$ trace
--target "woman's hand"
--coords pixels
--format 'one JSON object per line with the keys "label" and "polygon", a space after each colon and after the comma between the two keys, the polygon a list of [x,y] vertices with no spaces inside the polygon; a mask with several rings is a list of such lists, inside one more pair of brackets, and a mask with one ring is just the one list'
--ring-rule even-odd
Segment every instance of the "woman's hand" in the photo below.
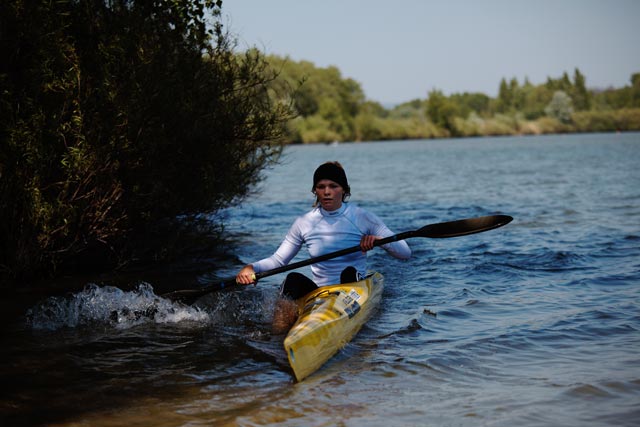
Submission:
{"label": "woman's hand", "polygon": [[380,237],[379,236],[369,235],[364,235],[361,239],[360,245],[362,249],[363,252],[366,252],[374,248],[374,243],[375,241],[380,239]]}
{"label": "woman's hand", "polygon": [[244,285],[254,284],[257,283],[255,272],[252,265],[250,264],[242,268],[240,272],[236,275],[236,283]]}

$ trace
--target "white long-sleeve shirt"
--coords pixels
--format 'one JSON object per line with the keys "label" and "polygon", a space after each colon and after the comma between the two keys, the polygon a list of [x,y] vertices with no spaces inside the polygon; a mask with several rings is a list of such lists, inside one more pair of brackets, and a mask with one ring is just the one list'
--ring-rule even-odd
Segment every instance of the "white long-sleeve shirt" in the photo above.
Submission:
{"label": "white long-sleeve shirt", "polygon": [[[280,246],[273,255],[252,264],[256,273],[280,267],[289,263],[301,248],[303,244],[307,247],[310,256],[315,257],[359,245],[363,235],[373,235],[383,237],[388,237],[394,234],[376,215],[349,203],[344,203],[338,210],[329,212],[319,207],[297,218],[289,230]],[[347,266],[354,266],[361,275],[366,275],[366,254],[360,251],[314,264],[311,267],[314,282],[319,286],[340,283],[340,274]],[[400,259],[408,259],[411,255],[411,250],[405,241],[397,241],[380,246],[393,256]]]}

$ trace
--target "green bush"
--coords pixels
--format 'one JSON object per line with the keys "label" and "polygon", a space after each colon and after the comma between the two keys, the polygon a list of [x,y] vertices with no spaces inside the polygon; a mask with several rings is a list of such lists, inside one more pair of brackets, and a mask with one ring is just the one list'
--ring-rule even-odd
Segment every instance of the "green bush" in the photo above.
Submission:
{"label": "green bush", "polygon": [[640,131],[640,108],[631,108],[627,109],[617,110],[617,122],[616,120],[617,127],[616,131]]}
{"label": "green bush", "polygon": [[1,56],[0,77],[0,193],[4,204],[0,212],[0,265],[5,276],[22,276],[49,272],[60,266],[115,266],[145,258],[156,259],[167,254],[168,236],[202,213],[215,212],[242,198],[259,179],[262,168],[277,159],[289,113],[286,104],[271,104],[267,85],[275,78],[259,52],[234,55],[232,39],[217,21],[213,28],[205,27],[205,10],[217,20],[220,15],[220,1],[149,2],[41,1],[25,2],[15,0],[2,3],[0,13]]}
{"label": "green bush", "polygon": [[627,109],[604,111],[585,111],[572,114],[572,120],[575,125],[575,130],[581,132],[637,131],[640,130],[640,109]]}

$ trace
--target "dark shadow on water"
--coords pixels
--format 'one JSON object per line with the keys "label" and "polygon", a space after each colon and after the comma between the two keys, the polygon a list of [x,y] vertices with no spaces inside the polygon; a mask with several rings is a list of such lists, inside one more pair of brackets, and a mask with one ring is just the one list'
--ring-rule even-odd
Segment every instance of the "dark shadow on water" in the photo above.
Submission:
{"label": "dark shadow on water", "polygon": [[[0,301],[1,325],[3,340],[0,350],[0,426],[38,426],[79,422],[84,418],[116,413],[155,401],[160,408],[166,401],[166,412],[173,413],[179,408],[171,408],[183,396],[198,394],[200,389],[215,380],[220,373],[240,360],[264,360],[264,356],[245,344],[247,331],[254,331],[262,313],[255,314],[262,301],[260,291],[251,290],[240,298],[227,291],[203,300],[203,306],[216,304],[208,322],[143,323],[122,329],[105,319],[101,322],[86,322],[76,327],[53,330],[33,330],[27,321],[26,312],[52,296],[64,298],[82,291],[88,283],[96,283],[99,289],[112,285],[129,292],[142,281],[152,284],[156,295],[175,289],[200,287],[213,277],[220,260],[212,260],[178,268],[173,266],[142,271],[60,279],[52,281],[8,288]],[[226,269],[234,269],[238,260],[223,260]],[[229,325],[238,333],[229,333]]]}
{"label": "dark shadow on water", "polygon": [[15,332],[1,350],[2,362],[0,376],[3,386],[0,401],[0,424],[4,426],[38,426],[79,422],[84,418],[92,418],[146,407],[151,403],[154,412],[175,414],[185,396],[198,396],[202,399],[201,390],[220,381],[242,361],[251,369],[256,369],[253,365],[266,363],[276,369],[281,369],[246,343],[247,331],[255,331],[255,326],[240,325],[232,327],[191,324],[166,325],[147,324],[125,330],[104,327],[100,328],[82,327],[71,330]]}

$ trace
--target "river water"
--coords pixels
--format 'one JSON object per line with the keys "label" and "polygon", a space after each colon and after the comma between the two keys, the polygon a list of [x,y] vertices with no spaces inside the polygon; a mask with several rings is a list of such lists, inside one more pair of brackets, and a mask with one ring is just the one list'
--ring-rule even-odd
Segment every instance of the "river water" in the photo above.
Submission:
{"label": "river water", "polygon": [[[311,208],[311,177],[315,167],[326,160],[339,160],[345,165],[352,189],[352,202],[376,212],[396,233],[432,223],[499,213],[514,216],[512,224],[485,233],[449,239],[410,239],[414,257],[407,261],[394,260],[377,248],[369,254],[370,267],[386,275],[382,306],[354,340],[315,374],[298,384],[265,342],[280,276],[265,278],[258,286],[208,295],[191,308],[173,304],[156,296],[159,272],[140,273],[133,291],[121,291],[104,283],[90,284],[81,292],[45,299],[27,306],[17,318],[4,321],[0,376],[3,386],[0,410],[1,425],[94,426],[244,426],[267,425],[312,426],[638,426],[640,412],[640,133],[629,133],[387,142],[289,147],[280,165],[269,171],[257,194],[240,206],[223,213],[237,259],[220,263],[188,280],[204,283],[234,275],[240,265],[272,254],[295,217]],[[185,286],[185,277],[162,273],[162,282],[177,288]]]}

